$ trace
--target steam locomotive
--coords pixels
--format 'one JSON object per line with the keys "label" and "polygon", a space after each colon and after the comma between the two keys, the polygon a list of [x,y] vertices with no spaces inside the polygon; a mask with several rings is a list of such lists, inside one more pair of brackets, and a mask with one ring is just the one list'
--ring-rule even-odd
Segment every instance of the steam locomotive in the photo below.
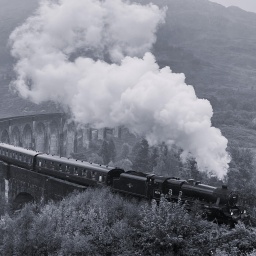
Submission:
{"label": "steam locomotive", "polygon": [[18,147],[0,142],[0,160],[10,164],[18,166],[29,170],[67,180],[71,182],[85,186],[109,186],[115,192],[119,192],[124,194],[146,199],[159,201],[162,195],[173,201],[181,201],[190,207],[193,203],[197,200],[201,206],[203,216],[210,220],[216,220],[220,223],[235,223],[246,216],[246,212],[238,206],[238,195],[228,190],[227,186],[217,187],[202,184],[193,180],[183,180],[178,178],[158,176],[151,173],[150,174],[133,171],[125,171],[121,168],[106,166],[78,160],[46,154],[39,152]]}

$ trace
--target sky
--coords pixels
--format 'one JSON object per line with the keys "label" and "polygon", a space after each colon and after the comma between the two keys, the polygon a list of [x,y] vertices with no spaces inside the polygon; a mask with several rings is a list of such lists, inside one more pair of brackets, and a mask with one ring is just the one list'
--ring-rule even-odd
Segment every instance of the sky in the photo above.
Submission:
{"label": "sky", "polygon": [[247,11],[254,12],[256,13],[256,0],[212,0],[210,1],[215,2],[221,4],[225,6],[236,6]]}

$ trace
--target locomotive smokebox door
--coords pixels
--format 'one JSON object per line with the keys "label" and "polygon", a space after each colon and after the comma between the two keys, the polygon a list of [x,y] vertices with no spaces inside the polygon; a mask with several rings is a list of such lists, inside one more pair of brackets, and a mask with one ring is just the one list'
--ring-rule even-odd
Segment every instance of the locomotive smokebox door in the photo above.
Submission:
{"label": "locomotive smokebox door", "polygon": [[161,195],[161,191],[159,189],[155,189],[154,192],[154,199],[159,200],[160,200]]}

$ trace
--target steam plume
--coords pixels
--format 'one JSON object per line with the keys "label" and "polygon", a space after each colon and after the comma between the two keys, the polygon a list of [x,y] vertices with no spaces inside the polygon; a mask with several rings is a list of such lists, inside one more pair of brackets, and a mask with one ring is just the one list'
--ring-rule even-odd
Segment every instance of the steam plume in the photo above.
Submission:
{"label": "steam plume", "polygon": [[[164,22],[165,11],[152,4],[143,6],[138,4],[117,0],[64,0],[54,1],[46,0],[41,2],[40,6],[37,12],[11,34],[10,41],[12,48],[12,54],[17,60],[15,68],[17,78],[12,85],[23,97],[31,100],[36,103],[48,100],[52,100],[66,106],[71,110],[76,121],[83,123],[92,123],[98,127],[124,125],[133,131],[145,136],[152,145],[165,141],[170,145],[174,143],[184,149],[183,155],[190,153],[196,158],[199,168],[205,171],[214,173],[222,179],[228,169],[229,157],[226,151],[227,141],[221,134],[220,130],[211,126],[212,108],[208,100],[198,99],[192,86],[185,84],[185,74],[175,74],[167,67],[160,69],[155,60],[154,56],[148,52],[155,41],[155,33],[158,25]],[[104,59],[110,59],[112,64],[107,63]]]}

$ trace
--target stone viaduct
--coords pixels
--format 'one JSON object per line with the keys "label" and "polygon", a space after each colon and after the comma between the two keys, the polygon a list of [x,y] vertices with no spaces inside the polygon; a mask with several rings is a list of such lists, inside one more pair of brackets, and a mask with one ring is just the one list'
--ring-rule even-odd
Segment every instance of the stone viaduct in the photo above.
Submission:
{"label": "stone viaduct", "polygon": [[80,148],[87,147],[90,141],[99,139],[103,140],[110,136],[119,137],[120,135],[120,128],[111,129],[105,128],[97,130],[87,126],[81,127],[78,129],[76,125],[72,122],[62,113],[51,113],[49,114],[43,114],[27,116],[14,117],[10,118],[0,119],[0,141],[17,146],[42,152],[57,155],[69,157],[71,153],[75,152]]}
{"label": "stone viaduct", "polygon": [[[74,152],[84,147],[88,147],[90,141],[101,139],[103,140],[112,137],[120,137],[120,128],[112,129],[103,128],[99,130],[86,126],[77,128],[78,126],[68,119],[66,115],[61,113],[52,113],[50,114],[44,114],[14,117],[10,118],[0,119],[0,141],[6,143],[25,148],[35,150],[46,153],[69,157]],[[72,184],[66,181],[47,176],[0,162],[0,189],[6,201],[12,204],[14,208],[19,208],[19,206],[29,201],[47,201],[51,199],[58,199],[63,197],[74,190],[83,190],[85,188],[76,184]]]}

